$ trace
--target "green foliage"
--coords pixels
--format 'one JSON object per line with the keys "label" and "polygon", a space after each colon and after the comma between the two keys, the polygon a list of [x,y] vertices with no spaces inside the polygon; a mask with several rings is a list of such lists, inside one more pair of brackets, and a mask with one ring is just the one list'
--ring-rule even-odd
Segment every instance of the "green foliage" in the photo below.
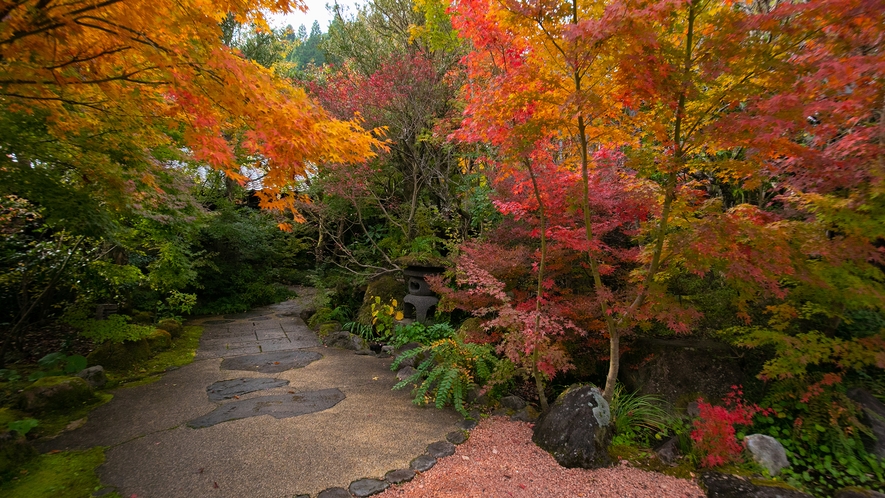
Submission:
{"label": "green foliage", "polygon": [[160,301],[157,305],[157,312],[160,319],[169,318],[180,320],[181,316],[189,314],[197,302],[197,298],[196,294],[189,294],[180,292],[176,290],[172,290],[164,302]]}
{"label": "green foliage", "polygon": [[342,325],[342,329],[351,333],[359,336],[368,342],[376,340],[373,327],[356,321],[350,321],[352,322],[347,322]]}
{"label": "green foliage", "polygon": [[[105,460],[104,447],[97,447],[84,451],[75,451],[41,455],[26,465],[22,474],[15,480],[10,480],[0,485],[0,495],[9,498],[39,498],[51,496],[58,498],[84,498],[103,487],[95,471]],[[103,495],[112,498],[120,498],[118,493]]]}
{"label": "green foliage", "polygon": [[47,355],[38,360],[38,364],[39,370],[32,372],[28,378],[29,381],[35,381],[44,377],[67,375],[75,374],[87,367],[87,359],[81,355],[74,355],[68,356],[61,352],[55,352]]}
{"label": "green foliage", "polygon": [[660,439],[662,434],[667,434],[671,426],[671,418],[661,406],[665,405],[663,400],[657,396],[626,392],[624,386],[620,383],[616,385],[610,408],[615,438],[613,444],[622,445],[633,443],[648,445],[652,438]]}
{"label": "green foliage", "polygon": [[80,330],[80,334],[98,343],[106,342],[121,343],[128,341],[136,341],[149,337],[154,332],[155,328],[151,326],[130,324],[130,317],[123,315],[111,315],[105,320],[98,320],[88,317],[85,307],[73,308],[64,318],[64,322]]}
{"label": "green foliage", "polygon": [[860,370],[870,366],[880,366],[882,353],[873,343],[885,343],[885,329],[857,340],[845,340],[838,337],[832,337],[816,330],[790,335],[776,329],[764,327],[733,327],[726,330],[721,334],[732,338],[733,342],[740,346],[753,348],[764,347],[773,347],[776,353],[774,358],[766,362],[761,373],[762,378],[778,378],[782,379],[795,376],[805,376],[813,367],[820,366],[831,367],[837,365],[842,369]]}
{"label": "green foliage", "polygon": [[326,58],[321,46],[327,37],[322,31],[318,22],[314,21],[308,34],[306,27],[302,24],[295,33],[289,33],[288,38],[292,41],[297,43],[286,56],[286,61],[295,64],[298,69],[303,69],[310,65],[320,66],[324,63]]}
{"label": "green foliage", "polygon": [[374,296],[371,305],[372,324],[374,327],[376,337],[381,340],[387,340],[393,333],[393,324],[394,320],[402,320],[403,316],[403,312],[397,310],[398,303],[396,299],[392,299],[389,303],[382,303],[382,299],[378,296]]}
{"label": "green foliage", "polygon": [[11,369],[7,369],[3,368],[5,369],[0,369],[0,381],[5,381],[3,380],[14,382],[20,380],[21,376],[17,370]]}
{"label": "green foliage", "polygon": [[279,230],[276,220],[269,214],[244,207],[238,207],[225,200],[217,200],[216,210],[203,226],[199,227],[193,252],[205,254],[204,263],[195,269],[200,288],[193,285],[190,289],[198,294],[198,302],[192,311],[198,314],[222,314],[246,311],[254,307],[282,301],[291,297],[292,293],[285,286],[280,285],[279,270],[290,267],[294,262],[293,245],[294,235]]}
{"label": "green foliage", "polygon": [[450,403],[460,413],[466,416],[467,411],[464,405],[464,399],[469,390],[475,387],[484,385],[492,376],[499,362],[491,346],[464,342],[457,336],[436,341],[431,344],[404,352],[393,362],[392,369],[396,370],[406,358],[415,358],[420,356],[425,358],[416,368],[416,373],[395,385],[392,389],[401,389],[411,384],[421,382],[415,392],[414,402],[419,405],[424,405],[432,402],[439,410]]}
{"label": "green foliage", "polygon": [[427,326],[419,322],[414,322],[404,326],[398,326],[395,330],[389,344],[397,348],[411,342],[416,342],[423,345],[428,345],[439,340],[454,336],[455,331],[449,323],[440,323]]}
{"label": "green foliage", "polygon": [[39,421],[37,419],[29,418],[27,419],[18,420],[7,423],[7,428],[9,431],[13,431],[17,432],[20,436],[25,436],[32,429],[39,425]]}
{"label": "green foliage", "polygon": [[115,371],[107,371],[108,382],[107,389],[123,385],[128,387],[153,382],[159,379],[161,374],[172,368],[178,368],[192,363],[204,328],[195,326],[185,326],[180,337],[172,341],[172,347],[167,350],[160,352],[145,360],[129,365],[126,369]]}
{"label": "green foliage", "polygon": [[844,385],[833,377],[816,375],[812,378],[817,381],[793,379],[781,381],[775,384],[765,403],[774,409],[774,413],[766,416],[757,416],[754,428],[777,439],[785,446],[791,467],[783,471],[784,478],[790,484],[818,496],[829,496],[842,487],[859,486],[885,492],[885,464],[875,456],[866,452],[863,445],[862,436],[870,432],[860,421],[861,412],[857,405],[846,396]]}

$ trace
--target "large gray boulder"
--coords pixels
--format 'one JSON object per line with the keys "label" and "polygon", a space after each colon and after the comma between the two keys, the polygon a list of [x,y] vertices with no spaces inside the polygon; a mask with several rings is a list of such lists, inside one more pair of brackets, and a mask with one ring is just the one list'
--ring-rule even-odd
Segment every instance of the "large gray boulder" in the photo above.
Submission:
{"label": "large gray boulder", "polygon": [[76,374],[76,376],[83,379],[94,389],[100,389],[106,384],[107,378],[103,366],[93,366],[82,370]]}
{"label": "large gray boulder", "polygon": [[777,476],[782,469],[791,466],[787,458],[785,449],[782,444],[770,436],[759,434],[752,434],[744,437],[744,441],[747,449],[751,454],[754,460],[763,467],[766,468],[771,476]]}
{"label": "large gray boulder", "polygon": [[865,415],[863,423],[870,427],[876,440],[868,442],[866,449],[880,458],[885,458],[885,405],[871,394],[870,392],[859,388],[853,388],[848,390],[847,394],[849,398],[861,405]]}
{"label": "large gray boulder", "polygon": [[560,465],[569,468],[597,468],[607,466],[610,462],[607,450],[612,436],[610,425],[611,419],[609,405],[598,388],[589,386],[573,386],[561,394],[549,409],[540,418],[534,428],[533,440],[537,445],[551,454]]}

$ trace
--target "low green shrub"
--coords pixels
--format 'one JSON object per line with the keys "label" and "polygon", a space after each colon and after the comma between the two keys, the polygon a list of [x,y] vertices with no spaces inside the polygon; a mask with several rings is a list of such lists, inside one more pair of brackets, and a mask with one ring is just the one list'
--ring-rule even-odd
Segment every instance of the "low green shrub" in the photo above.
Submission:
{"label": "low green shrub", "polygon": [[670,431],[671,423],[671,418],[663,408],[664,402],[661,398],[653,395],[641,395],[635,392],[627,392],[624,386],[620,383],[616,385],[610,408],[614,433],[613,445],[632,445],[636,444],[648,446],[655,437],[659,438]]}
{"label": "low green shrub", "polygon": [[491,377],[499,362],[491,346],[464,342],[458,336],[439,340],[431,344],[409,350],[397,357],[391,368],[395,371],[404,360],[422,355],[425,359],[418,365],[414,374],[395,385],[392,389],[401,389],[413,383],[420,383],[415,392],[414,404],[423,405],[433,402],[440,409],[449,404],[453,405],[458,412],[466,416],[467,411],[464,405],[464,398],[472,388],[484,385]]}
{"label": "low green shrub", "polygon": [[398,348],[408,343],[413,342],[428,345],[436,341],[454,336],[455,331],[449,323],[440,323],[427,326],[419,322],[414,322],[407,325],[397,327],[389,343],[391,345]]}
{"label": "low green shrub", "polygon": [[861,410],[845,393],[845,386],[829,374],[813,376],[810,380],[786,379],[778,381],[763,403],[775,413],[757,417],[755,428],[758,432],[774,437],[784,445],[792,467],[783,470],[782,475],[788,484],[818,496],[831,496],[835,491],[844,487],[855,486],[885,492],[885,462],[864,450],[863,435],[871,435],[871,431],[860,422]]}
{"label": "low green shrub", "polygon": [[89,317],[85,307],[75,307],[68,311],[63,319],[64,322],[78,329],[81,335],[97,343],[110,342],[119,344],[128,341],[135,341],[150,337],[154,332],[155,326],[130,324],[130,317],[123,315],[112,315],[104,320],[99,320]]}

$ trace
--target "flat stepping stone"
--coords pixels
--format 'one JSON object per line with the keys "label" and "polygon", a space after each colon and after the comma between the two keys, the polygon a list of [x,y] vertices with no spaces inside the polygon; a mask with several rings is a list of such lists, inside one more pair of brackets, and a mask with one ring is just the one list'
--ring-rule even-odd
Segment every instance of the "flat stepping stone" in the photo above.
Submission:
{"label": "flat stepping stone", "polygon": [[203,325],[220,325],[232,323],[236,320],[222,319],[217,319],[215,320],[210,320],[203,322]]}
{"label": "flat stepping stone", "polygon": [[272,311],[267,310],[263,311],[254,311],[240,313],[223,315],[224,319],[238,320],[239,319],[250,319],[258,317],[272,314]]}
{"label": "flat stepping stone", "polygon": [[193,428],[203,428],[212,426],[223,422],[257,416],[268,415],[278,419],[287,418],[322,411],[333,407],[345,398],[345,394],[336,388],[313,391],[309,391],[296,394],[276,395],[257,397],[249,399],[233,401],[220,406],[208,414],[190,421],[187,425]]}
{"label": "flat stepping stone", "polygon": [[272,378],[241,378],[215,382],[207,388],[207,393],[210,401],[220,401],[234,398],[238,396],[257,391],[281,387],[285,386],[289,384],[288,380]]}
{"label": "flat stepping stone", "polygon": [[428,445],[426,453],[432,457],[438,459],[452,455],[455,453],[455,445],[447,441],[438,441]]}
{"label": "flat stepping stone", "polygon": [[411,481],[415,477],[416,473],[414,470],[408,469],[401,469],[388,472],[385,476],[385,481],[391,484],[398,484]]}
{"label": "flat stepping stone", "polygon": [[469,431],[470,430],[471,430],[477,426],[477,422],[474,420],[466,419],[455,425],[460,429]]}
{"label": "flat stepping stone", "polygon": [[417,472],[425,472],[431,469],[435,465],[437,460],[431,456],[427,455],[422,455],[410,461],[410,468]]}
{"label": "flat stepping stone", "polygon": [[355,481],[351,483],[348,489],[350,493],[357,497],[361,498],[371,496],[379,493],[385,490],[389,487],[389,483],[383,480],[371,479],[366,478]]}
{"label": "flat stepping stone", "polygon": [[253,322],[256,321],[261,321],[270,320],[273,318],[270,316],[258,316],[251,319]]}
{"label": "flat stepping stone", "polygon": [[452,444],[459,445],[465,442],[468,438],[466,431],[460,430],[451,432],[446,435],[446,440]]}
{"label": "flat stepping stone", "polygon": [[343,488],[337,487],[329,488],[320,492],[317,496],[317,498],[352,498],[351,493],[347,490]]}
{"label": "flat stepping stone", "polygon": [[229,358],[223,360],[220,368],[224,370],[243,370],[264,373],[277,373],[296,368],[301,368],[309,364],[322,358],[321,354],[315,352],[305,351],[282,351],[248,355]]}

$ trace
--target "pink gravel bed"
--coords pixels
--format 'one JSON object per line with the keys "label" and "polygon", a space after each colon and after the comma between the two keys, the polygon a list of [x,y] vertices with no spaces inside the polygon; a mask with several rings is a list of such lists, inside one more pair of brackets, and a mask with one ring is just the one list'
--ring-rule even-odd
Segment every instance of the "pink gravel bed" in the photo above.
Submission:
{"label": "pink gravel bed", "polygon": [[531,440],[532,430],[528,423],[510,421],[501,417],[493,417],[482,422],[471,433],[468,441],[457,447],[455,454],[439,460],[432,469],[415,477],[411,482],[393,486],[377,496],[382,498],[467,497],[573,497],[668,498],[705,497],[695,482],[621,465],[615,467],[595,470],[563,468],[546,452],[537,447]]}

